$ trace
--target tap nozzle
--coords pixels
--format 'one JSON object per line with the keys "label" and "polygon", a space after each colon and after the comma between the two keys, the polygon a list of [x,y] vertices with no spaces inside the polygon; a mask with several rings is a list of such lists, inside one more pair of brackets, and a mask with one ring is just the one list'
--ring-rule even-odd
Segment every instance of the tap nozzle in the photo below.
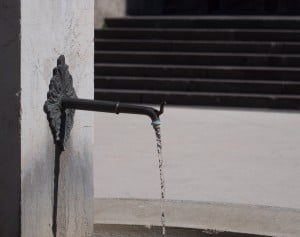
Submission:
{"label": "tap nozzle", "polygon": [[153,127],[155,127],[160,126],[161,122],[159,117],[162,113],[163,115],[165,104],[166,106],[166,101],[162,102],[160,106],[160,110],[158,111],[159,110],[154,110],[157,116],[154,118],[152,118],[152,123],[151,123]]}

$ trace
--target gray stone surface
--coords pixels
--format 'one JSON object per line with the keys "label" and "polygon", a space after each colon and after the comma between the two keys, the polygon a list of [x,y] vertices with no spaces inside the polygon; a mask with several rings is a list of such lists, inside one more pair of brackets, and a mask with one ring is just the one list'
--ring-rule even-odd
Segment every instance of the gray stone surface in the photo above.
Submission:
{"label": "gray stone surface", "polygon": [[95,0],[95,28],[98,29],[102,28],[103,26],[103,21],[105,17],[118,17],[125,16],[126,12],[126,0]]}
{"label": "gray stone surface", "polygon": [[[162,119],[163,152],[165,161],[166,191],[166,199],[257,205],[261,205],[294,208],[300,208],[300,187],[299,183],[300,175],[299,143],[300,137],[300,113],[282,112],[233,110],[175,107],[167,107]],[[138,198],[155,199],[160,197],[158,163],[156,155],[154,132],[151,127],[148,118],[134,115],[115,115],[98,113],[95,118],[96,125],[95,132],[95,155],[94,164],[95,196],[105,198]]]}
{"label": "gray stone surface", "polygon": [[[48,87],[58,56],[64,53],[74,79],[74,85],[79,96],[86,98],[93,98],[93,62],[94,2],[90,0],[68,0],[64,1],[52,0],[41,1],[37,0],[22,0],[22,4],[18,1],[1,1],[0,6],[1,41],[0,70],[0,93],[1,97],[0,116],[1,127],[0,144],[3,160],[0,173],[1,181],[1,191],[0,236],[17,237],[52,237],[53,191],[55,150],[52,137],[43,107],[47,95]],[[58,230],[57,237],[88,237],[92,235],[93,229],[93,189],[92,168],[93,114],[84,112],[76,112],[75,123],[67,149],[61,157],[61,165],[58,202]]]}
{"label": "gray stone surface", "polygon": [[[220,237],[225,236],[233,236],[237,237],[237,235],[225,235],[221,232],[226,232],[283,237],[298,237],[300,234],[300,211],[286,208],[278,208],[262,206],[239,205],[207,202],[175,201],[165,201],[166,223],[168,227],[167,236],[202,236],[200,230],[214,230],[209,233],[220,232],[216,236]],[[133,237],[138,236],[137,232],[142,236],[160,236],[156,226],[160,226],[160,202],[156,200],[139,200],[117,199],[95,199],[95,230],[96,236],[120,236],[121,230],[128,236]],[[180,229],[173,231],[175,227]]]}
{"label": "gray stone surface", "polygon": [[[130,237],[158,237],[162,236],[161,230],[161,226],[151,226],[129,225],[121,225],[117,224],[113,225],[107,224],[100,225],[96,225],[95,237],[125,237],[123,236]],[[205,230],[186,228],[169,227],[166,231],[168,237],[267,237],[261,235],[243,234],[228,232],[220,232]]]}
{"label": "gray stone surface", "polygon": [[[102,225],[97,224],[96,227],[95,237],[125,237],[123,236],[130,237],[157,237],[162,236],[161,232],[161,228],[157,226],[150,226],[128,225],[122,225],[116,224],[112,225],[108,224],[100,224]],[[184,236],[192,237],[213,237],[212,235],[203,233],[203,231],[199,230],[192,229],[174,228],[167,228],[167,237],[186,237]],[[241,236],[232,236],[226,235],[226,236],[218,234],[217,237],[243,237]]]}

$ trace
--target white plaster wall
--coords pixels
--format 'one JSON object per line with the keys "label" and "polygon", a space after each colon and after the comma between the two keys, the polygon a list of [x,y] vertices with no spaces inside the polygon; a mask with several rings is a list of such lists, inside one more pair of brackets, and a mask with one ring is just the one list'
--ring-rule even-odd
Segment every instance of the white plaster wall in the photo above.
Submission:
{"label": "white plaster wall", "polygon": [[[300,113],[281,111],[248,110],[234,109],[213,109],[197,107],[178,107],[166,106],[165,113],[161,116],[162,126],[163,150],[166,191],[166,198],[173,200],[188,200],[204,202],[226,203],[280,207],[296,209],[300,210],[300,171],[299,147],[300,133]],[[96,114],[95,119],[95,157],[94,162],[95,176],[95,196],[103,198],[125,198],[158,199],[160,195],[160,187],[158,163],[156,154],[154,133],[147,117],[122,114],[115,116],[107,114]]]}
{"label": "white plaster wall", "polygon": [[[56,65],[56,61],[60,54],[64,54],[71,73],[73,77],[74,85],[78,96],[84,98],[93,98],[93,64],[94,0],[89,0],[22,0],[21,9],[21,139],[22,190],[21,201],[21,237],[52,237],[53,186],[54,162],[54,144],[43,108],[52,74],[52,70]],[[58,206],[58,236],[65,237],[85,237],[92,236],[93,224],[93,199],[92,158],[93,118],[91,113],[76,111],[75,120],[69,143],[61,159],[61,165]]]}
{"label": "white plaster wall", "polygon": [[125,16],[126,12],[126,0],[95,0],[95,28],[97,29],[102,28],[103,24],[103,21],[105,17],[120,17]]}

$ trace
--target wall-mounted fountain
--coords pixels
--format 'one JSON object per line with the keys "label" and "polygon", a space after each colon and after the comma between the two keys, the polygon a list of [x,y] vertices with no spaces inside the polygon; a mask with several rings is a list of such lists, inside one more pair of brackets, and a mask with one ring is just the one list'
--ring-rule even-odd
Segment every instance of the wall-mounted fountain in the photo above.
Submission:
{"label": "wall-mounted fountain", "polygon": [[[94,126],[92,113],[88,113],[81,111],[76,112],[71,136],[69,136],[73,125],[74,109],[112,112],[119,113],[135,113],[148,115],[152,120],[154,125],[158,125],[158,118],[161,112],[152,108],[119,103],[93,101],[94,89],[93,76],[94,60],[94,0],[44,0],[42,4],[39,0],[2,0],[0,6],[0,23],[2,36],[0,40],[1,53],[0,58],[0,124],[1,128],[0,137],[1,160],[0,173],[1,192],[0,199],[0,236],[13,237],[93,237],[94,212],[93,205],[94,198],[93,187],[93,135]],[[60,60],[54,72],[47,103],[45,107],[51,125],[52,133],[49,129],[49,124],[43,110],[46,95],[49,89],[49,79],[52,75],[53,63],[59,54],[64,54],[72,68],[72,74],[76,80],[73,87],[63,56]],[[87,99],[83,100],[76,98],[76,93]],[[62,83],[61,78],[71,83]]]}
{"label": "wall-mounted fountain", "polygon": [[[159,116],[164,112],[164,108],[165,102],[162,103],[159,110],[149,107],[138,105],[125,103],[106,101],[83,99],[78,99],[73,84],[73,78],[69,71],[69,67],[65,61],[65,56],[61,55],[57,61],[57,65],[53,70],[53,76],[50,82],[49,90],[47,94],[47,100],[44,105],[44,110],[47,116],[56,147],[54,173],[54,187],[53,191],[54,195],[52,222],[52,228],[53,236],[56,237],[58,234],[57,225],[58,227],[58,198],[60,190],[59,186],[60,164],[61,154],[65,149],[73,127],[75,110],[81,110],[113,113],[117,114],[122,113],[145,115],[149,116],[156,134],[158,155],[159,159],[159,165],[161,185],[161,199],[164,200],[165,194],[165,188],[163,170],[163,160],[161,154],[162,146],[160,128],[160,120]],[[162,230],[163,236],[165,236],[165,214],[162,205],[162,216],[161,214]]]}
{"label": "wall-mounted fountain", "polygon": [[65,149],[65,145],[70,135],[71,130],[73,126],[73,119],[76,109],[81,110],[102,112],[115,113],[115,114],[124,113],[146,115],[150,117],[152,121],[152,125],[156,127],[160,125],[160,121],[159,116],[163,113],[165,102],[162,103],[159,110],[149,107],[125,103],[96,100],[82,99],[78,99],[73,85],[73,80],[71,75],[69,72],[69,67],[65,62],[65,56],[61,55],[57,61],[57,67],[54,68],[53,72],[53,76],[50,83],[47,99],[44,106],[44,110],[47,114],[48,119],[54,139],[55,144],[63,151]]}

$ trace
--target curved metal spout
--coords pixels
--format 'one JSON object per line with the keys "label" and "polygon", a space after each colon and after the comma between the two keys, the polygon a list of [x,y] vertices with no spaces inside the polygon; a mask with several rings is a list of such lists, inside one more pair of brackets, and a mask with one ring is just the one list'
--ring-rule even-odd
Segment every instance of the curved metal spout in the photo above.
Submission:
{"label": "curved metal spout", "polygon": [[137,114],[146,115],[150,117],[153,126],[158,126],[160,123],[159,116],[164,112],[164,108],[165,102],[161,103],[160,110],[157,110],[151,107],[144,106],[127,103],[113,102],[109,101],[95,100],[82,99],[72,98],[62,98],[61,103],[63,109],[73,109],[93,111],[113,113],[120,114],[118,113]]}

